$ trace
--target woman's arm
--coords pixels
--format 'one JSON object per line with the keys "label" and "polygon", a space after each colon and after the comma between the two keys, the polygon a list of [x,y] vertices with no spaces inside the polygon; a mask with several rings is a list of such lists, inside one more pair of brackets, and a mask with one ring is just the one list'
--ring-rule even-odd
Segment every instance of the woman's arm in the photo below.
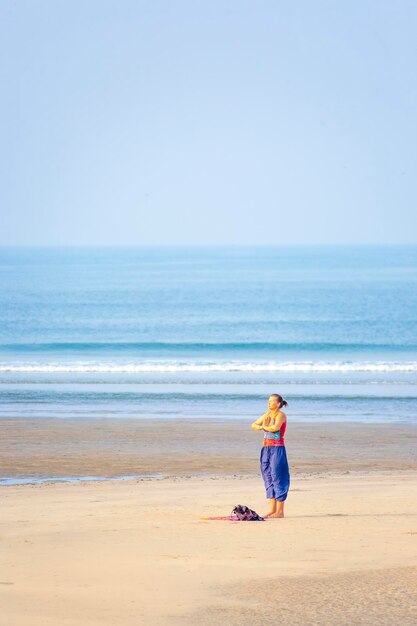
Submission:
{"label": "woman's arm", "polygon": [[252,423],[251,428],[253,430],[262,430],[263,428],[263,422],[266,415],[266,413],[263,415],[258,419]]}
{"label": "woman's arm", "polygon": [[269,426],[263,426],[263,430],[269,432],[275,432],[279,431],[282,425],[285,421],[286,419],[286,415],[282,412],[280,412],[279,417],[277,416],[273,425]]}

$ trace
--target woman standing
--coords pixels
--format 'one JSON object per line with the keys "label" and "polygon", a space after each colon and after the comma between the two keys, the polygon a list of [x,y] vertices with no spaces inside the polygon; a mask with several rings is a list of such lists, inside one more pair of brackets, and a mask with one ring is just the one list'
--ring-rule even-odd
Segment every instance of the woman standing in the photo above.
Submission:
{"label": "woman standing", "polygon": [[281,408],[289,404],[278,394],[273,394],[269,397],[268,404],[269,410],[251,425],[252,430],[261,430],[265,432],[260,458],[261,469],[266,491],[266,496],[270,503],[270,511],[263,517],[278,518],[284,517],[284,503],[287,497],[290,484],[290,476],[284,440],[287,418]]}

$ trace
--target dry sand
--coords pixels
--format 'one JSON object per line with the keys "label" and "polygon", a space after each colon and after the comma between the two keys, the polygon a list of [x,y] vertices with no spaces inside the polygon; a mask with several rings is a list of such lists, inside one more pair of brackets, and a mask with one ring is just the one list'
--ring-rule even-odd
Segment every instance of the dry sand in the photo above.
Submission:
{"label": "dry sand", "polygon": [[246,503],[262,513],[265,503],[260,477],[181,477],[158,480],[89,482],[2,488],[0,604],[1,626],[136,626],[140,625],[251,624],[323,625],[362,624],[416,625],[415,592],[417,585],[417,484],[415,472],[404,471],[373,474],[294,476],[284,519],[249,523],[200,520],[200,516],[228,514],[236,503]]}
{"label": "dry sand", "polygon": [[0,626],[101,626],[212,625],[271,624],[333,626],[352,624],[409,626],[417,624],[415,591],[417,587],[417,509],[416,428],[408,425],[290,424],[286,440],[292,478],[285,518],[253,523],[201,520],[203,516],[228,514],[235,504],[245,504],[265,513],[264,490],[258,467],[260,435],[247,429],[247,422],[187,421],[170,423],[168,445],[161,456],[161,442],[149,422],[132,420],[35,420],[2,420],[2,441],[0,445],[0,475],[28,476],[106,475],[157,473],[169,476],[161,479],[31,485],[1,487]]}

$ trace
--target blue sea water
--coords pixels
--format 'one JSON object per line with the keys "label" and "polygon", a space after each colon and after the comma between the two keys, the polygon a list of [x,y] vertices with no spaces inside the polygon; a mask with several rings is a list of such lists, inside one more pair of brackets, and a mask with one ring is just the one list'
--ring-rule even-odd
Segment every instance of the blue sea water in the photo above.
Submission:
{"label": "blue sea water", "polygon": [[265,411],[268,394],[279,392],[289,401],[288,414],[295,420],[417,421],[417,246],[279,246],[275,247],[24,248],[0,248],[0,417],[144,417],[163,413],[168,417],[255,418]]}

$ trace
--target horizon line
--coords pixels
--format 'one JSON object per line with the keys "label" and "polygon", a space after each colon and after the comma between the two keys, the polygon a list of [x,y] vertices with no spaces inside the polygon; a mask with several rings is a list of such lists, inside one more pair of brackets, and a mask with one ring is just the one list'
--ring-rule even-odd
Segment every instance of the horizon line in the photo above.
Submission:
{"label": "horizon line", "polygon": [[34,243],[10,244],[0,244],[0,249],[23,248],[119,248],[117,249],[127,248],[227,248],[233,247],[238,248],[253,248],[302,247],[372,247],[386,246],[397,247],[417,246],[417,241],[415,242],[334,242],[286,243],[156,243],[148,244],[144,243],[128,244],[85,243],[51,244]]}

